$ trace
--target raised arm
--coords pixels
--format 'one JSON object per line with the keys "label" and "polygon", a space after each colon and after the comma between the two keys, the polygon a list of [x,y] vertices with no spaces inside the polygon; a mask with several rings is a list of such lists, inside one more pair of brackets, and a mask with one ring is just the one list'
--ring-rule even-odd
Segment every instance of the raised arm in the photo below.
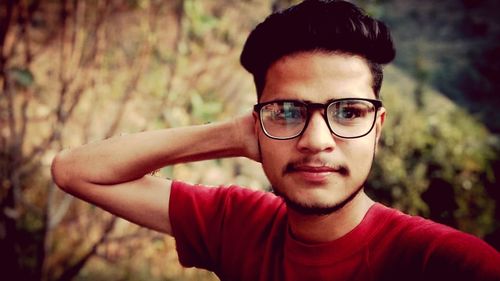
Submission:
{"label": "raised arm", "polygon": [[226,157],[244,156],[258,161],[258,151],[254,131],[254,121],[251,114],[228,122],[197,126],[150,131],[112,138],[89,144],[73,149],[63,151],[56,156],[52,164],[52,173],[55,183],[63,190],[137,224],[166,233],[171,234],[171,229],[168,212],[171,182],[166,179],[147,175],[162,167],[178,163]]}

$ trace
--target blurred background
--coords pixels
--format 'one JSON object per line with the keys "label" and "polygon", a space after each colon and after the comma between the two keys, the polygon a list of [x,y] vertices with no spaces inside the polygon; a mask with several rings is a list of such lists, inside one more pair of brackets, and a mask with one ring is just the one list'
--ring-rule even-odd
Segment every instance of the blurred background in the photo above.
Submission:
{"label": "blurred background", "polygon": [[[225,120],[249,111],[256,98],[252,78],[239,66],[239,54],[248,32],[271,12],[297,2],[286,0],[60,0],[1,0],[0,6],[0,262],[3,280],[218,280],[213,274],[202,270],[181,268],[178,262],[173,239],[131,224],[59,191],[50,178],[50,161],[58,151],[116,135]],[[496,0],[365,0],[356,2],[370,14],[383,20],[391,27],[398,52],[396,62],[387,67],[381,97],[389,112],[377,160],[366,189],[375,199],[409,213],[420,215],[476,235],[500,250],[500,24],[497,14],[500,3]],[[178,165],[162,169],[158,175],[207,185],[237,184],[265,190],[270,187],[258,164],[246,159],[234,158]]]}

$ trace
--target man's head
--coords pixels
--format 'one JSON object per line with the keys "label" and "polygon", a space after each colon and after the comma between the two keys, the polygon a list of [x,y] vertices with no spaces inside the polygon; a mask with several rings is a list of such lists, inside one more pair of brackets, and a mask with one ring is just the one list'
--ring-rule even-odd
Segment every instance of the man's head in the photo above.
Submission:
{"label": "man's head", "polygon": [[265,86],[267,71],[272,64],[281,58],[296,53],[310,51],[318,51],[353,54],[364,58],[368,64],[373,78],[372,87],[376,97],[378,98],[383,76],[381,66],[392,61],[395,56],[395,51],[390,34],[385,24],[368,16],[356,6],[348,2],[333,0],[306,0],[301,3],[286,10],[271,15],[254,29],[248,37],[241,55],[241,63],[245,69],[253,74],[259,101]]}
{"label": "man's head", "polygon": [[250,34],[241,57],[242,65],[254,75],[259,102],[255,109],[256,122],[255,127],[260,149],[263,168],[275,191],[285,199],[289,207],[301,213],[323,214],[333,212],[354,199],[361,189],[369,173],[385,116],[385,110],[377,100],[382,78],[381,64],[389,63],[394,57],[395,53],[389,33],[384,24],[366,16],[354,5],[341,1],[307,0],[283,12],[271,15]]}

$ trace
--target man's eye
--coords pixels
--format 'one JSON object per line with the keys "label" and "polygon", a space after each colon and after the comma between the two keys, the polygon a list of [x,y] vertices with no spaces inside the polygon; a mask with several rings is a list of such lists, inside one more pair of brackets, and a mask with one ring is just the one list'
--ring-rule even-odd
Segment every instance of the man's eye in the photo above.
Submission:
{"label": "man's eye", "polygon": [[362,117],[365,115],[366,115],[366,111],[359,108],[352,107],[348,107],[346,108],[342,108],[337,111],[335,115],[336,115],[337,118],[342,119],[353,119],[357,118]]}
{"label": "man's eye", "polygon": [[276,110],[272,111],[272,118],[276,120],[282,119],[286,119],[286,113],[285,111],[281,109],[282,110]]}
{"label": "man's eye", "polygon": [[299,111],[297,110],[290,110],[280,109],[282,110],[277,110],[273,111],[272,115],[274,119],[294,119],[301,118],[301,115]]}

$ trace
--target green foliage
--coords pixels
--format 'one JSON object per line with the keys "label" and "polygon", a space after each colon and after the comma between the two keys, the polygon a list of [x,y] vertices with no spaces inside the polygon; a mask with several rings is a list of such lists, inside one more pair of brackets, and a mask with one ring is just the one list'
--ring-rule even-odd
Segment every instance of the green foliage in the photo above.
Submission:
{"label": "green foliage", "polygon": [[190,24],[190,33],[193,37],[198,38],[202,38],[209,32],[217,26],[218,19],[211,14],[206,11],[203,1],[197,0],[184,0],[184,6],[186,17]]}
{"label": "green foliage", "polygon": [[491,169],[491,163],[497,157],[493,145],[499,141],[488,133],[487,129],[463,110],[431,89],[424,88],[422,94],[423,105],[419,108],[414,91],[420,86],[393,68],[387,68],[386,73],[386,82],[382,90],[382,97],[388,112],[378,154],[370,184],[372,192],[383,201],[414,214],[419,214],[438,220],[443,214],[432,217],[434,205],[423,199],[431,186],[435,189],[443,191],[448,185],[452,187],[451,197],[452,208],[441,212],[451,212],[452,223],[464,230],[480,235],[487,233],[492,229],[494,221],[492,215],[494,204],[485,191],[484,177]]}
{"label": "green foliage", "polygon": [[27,88],[33,85],[35,81],[34,75],[33,74],[30,70],[26,68],[22,68],[14,67],[8,71],[11,78],[14,82],[17,85],[21,87]]}
{"label": "green foliage", "polygon": [[500,87],[498,81],[500,77],[500,49],[498,45],[498,39],[500,35],[500,22],[497,14],[498,0],[468,1],[455,1],[451,0],[435,1],[407,0],[403,1],[385,0],[372,1],[362,0],[366,6],[376,6],[381,19],[390,26],[398,54],[395,62],[406,71],[420,75],[422,69],[421,58],[425,58],[432,66],[425,69],[428,82],[466,109],[477,115],[486,126],[496,133],[500,131],[499,113],[500,99],[498,94]]}
{"label": "green foliage", "polygon": [[211,120],[214,120],[217,115],[221,112],[222,108],[222,104],[218,101],[214,101],[208,102],[203,100],[203,99],[198,93],[194,92],[190,95],[191,99],[190,101],[191,115],[195,118],[194,123],[207,122]]}
{"label": "green foliage", "polygon": [[[47,25],[23,34],[19,30],[20,20],[11,20],[10,37],[18,40],[3,69],[9,79],[10,95],[0,94],[0,116],[7,125],[11,115],[17,123],[2,130],[0,143],[6,144],[0,152],[0,203],[17,200],[0,217],[0,234],[7,232],[17,239],[9,254],[25,276],[41,276],[41,265],[45,267],[45,280],[54,280],[82,257],[101,236],[107,218],[99,208],[69,201],[50,182],[50,160],[61,147],[74,147],[90,140],[103,139],[115,119],[119,121],[113,134],[198,124],[224,119],[249,110],[255,98],[251,77],[238,65],[239,52],[249,30],[272,9],[283,8],[299,0],[206,1],[202,0],[165,1],[155,0],[128,0],[124,1],[72,1],[73,12],[63,14],[58,1],[39,2],[42,8],[35,16]],[[448,9],[450,1],[429,1],[359,0],[369,14],[388,19],[394,32],[398,54],[398,69],[388,66],[381,97],[388,112],[376,161],[367,188],[376,199],[410,213],[422,215],[483,237],[497,227],[500,210],[495,221],[493,197],[499,194],[498,189],[500,142],[473,116],[456,105],[461,98],[450,101],[428,86],[432,83],[450,96],[479,93],[479,108],[488,106],[492,93],[498,92],[498,48],[495,41],[475,35],[483,20],[481,13],[495,13],[496,9],[473,7],[470,18],[463,18],[468,10]],[[98,247],[98,251],[78,275],[76,280],[213,280],[206,272],[190,274],[180,269],[172,241],[152,240],[153,235],[123,225]],[[225,159],[162,168],[159,174],[177,179],[212,184],[234,183],[261,189],[268,185],[258,164],[240,159]],[[449,25],[457,26],[455,19],[468,23],[466,37],[450,31]],[[490,106],[495,109],[478,117],[498,123],[498,107]],[[485,17],[486,30],[499,30],[489,17]],[[13,167],[14,159],[24,159],[27,166]],[[8,215],[15,224],[14,230],[5,227]],[[68,15],[64,32],[60,17]],[[70,118],[66,118],[73,103],[76,107]],[[57,221],[52,228],[47,228],[48,221]],[[493,3],[487,0],[467,2]],[[32,170],[30,165],[42,163]],[[22,36],[34,36],[31,41]],[[28,157],[36,149],[35,157]]]}

